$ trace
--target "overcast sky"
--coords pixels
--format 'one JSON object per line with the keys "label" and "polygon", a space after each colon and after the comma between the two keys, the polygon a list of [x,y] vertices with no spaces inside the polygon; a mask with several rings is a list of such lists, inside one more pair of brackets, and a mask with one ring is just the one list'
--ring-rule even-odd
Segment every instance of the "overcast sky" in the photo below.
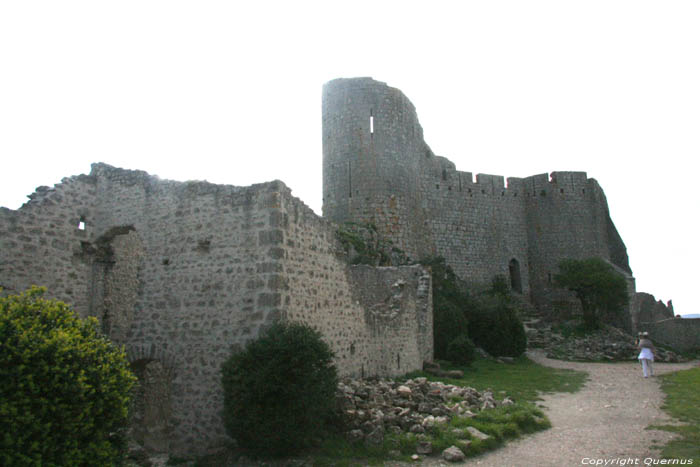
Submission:
{"label": "overcast sky", "polygon": [[699,1],[577,1],[343,2],[81,1],[26,1],[0,1],[0,206],[17,209],[38,185],[53,185],[65,176],[89,172],[91,163],[99,161],[176,180],[201,180],[240,186],[280,178],[319,215],[321,210],[321,89],[324,82],[339,77],[371,76],[401,90],[415,104],[427,141],[435,153],[450,158],[459,170],[521,177],[559,170],[585,171],[603,185],[614,222],[626,244],[638,290],[652,293],[665,302],[672,298],[678,314],[700,313],[700,301],[694,291],[698,281],[698,198],[695,171],[700,150],[700,10]]}

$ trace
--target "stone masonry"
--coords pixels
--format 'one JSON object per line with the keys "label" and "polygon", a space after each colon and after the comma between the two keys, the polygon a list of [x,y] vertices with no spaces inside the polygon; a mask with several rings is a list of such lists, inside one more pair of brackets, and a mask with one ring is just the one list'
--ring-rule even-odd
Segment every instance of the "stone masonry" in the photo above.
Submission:
{"label": "stone masonry", "polygon": [[637,295],[624,244],[611,220],[602,188],[582,172],[556,172],[515,179],[458,171],[450,160],[435,155],[425,142],[414,106],[400,91],[370,78],[337,79],[326,84],[323,94],[323,219],[315,214],[279,180],[247,187],[161,180],[144,172],[93,164],[90,174],[66,178],[53,187],[39,187],[19,210],[0,208],[0,285],[5,293],[18,293],[33,284],[48,287],[48,296],[70,303],[81,316],[96,316],[110,339],[125,347],[141,384],[136,405],[134,436],[149,450],[198,455],[227,441],[221,417],[220,365],[233,349],[241,348],[273,322],[290,320],[308,323],[320,331],[335,353],[341,376],[396,376],[417,369],[432,358],[432,290],[430,273],[420,266],[383,267],[349,266],[337,235],[337,224],[349,221],[374,225],[379,236],[416,259],[441,255],[462,279],[474,287],[489,283],[497,273],[509,278],[512,290],[542,311],[553,313],[573,307],[571,296],[551,285],[559,260],[600,256],[626,277],[631,298],[630,317],[621,326],[631,329],[643,323],[670,343],[677,334],[692,348],[698,327],[673,318],[654,327],[644,320],[661,314],[648,308],[649,298]]}
{"label": "stone masonry", "polygon": [[447,158],[435,155],[423,138],[423,132],[413,105],[401,91],[371,78],[330,80],[323,89],[323,216],[335,222],[372,223],[383,238],[388,239],[415,259],[430,256],[442,256],[458,275],[472,287],[484,287],[498,274],[509,279],[512,290],[549,316],[574,312],[580,306],[570,293],[554,287],[552,280],[562,259],[601,257],[626,278],[630,297],[629,312],[615,324],[632,332],[646,311],[648,299],[637,294],[625,246],[610,216],[605,194],[597,182],[582,172],[556,172],[520,178],[461,172]]}
{"label": "stone masonry", "polygon": [[40,187],[18,211],[0,208],[0,284],[6,293],[20,292],[33,284],[47,286],[48,296],[68,302],[82,316],[96,316],[112,341],[124,345],[141,384],[135,407],[134,437],[150,450],[184,454],[202,453],[227,441],[220,413],[223,401],[219,368],[233,348],[241,348],[275,320],[302,321],[320,330],[336,354],[336,363],[342,376],[393,376],[421,368],[424,360],[432,360],[432,299],[430,274],[420,266],[386,267],[348,266],[336,234],[337,227],[314,214],[279,181],[244,187],[223,186],[202,182],[177,182],[160,180],[143,172],[119,169],[103,164],[93,164],[91,174],[67,178],[53,188]]}

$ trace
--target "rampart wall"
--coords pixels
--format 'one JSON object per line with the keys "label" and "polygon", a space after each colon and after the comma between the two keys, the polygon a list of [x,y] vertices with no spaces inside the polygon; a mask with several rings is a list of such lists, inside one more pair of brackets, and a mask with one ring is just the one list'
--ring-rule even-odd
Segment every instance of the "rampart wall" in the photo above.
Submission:
{"label": "rampart wall", "polygon": [[610,218],[605,196],[595,179],[588,179],[585,172],[558,172],[505,180],[502,176],[461,172],[448,159],[435,155],[423,139],[423,133],[413,106],[399,90],[368,78],[331,80],[324,88],[324,216],[339,221],[372,222],[379,233],[402,247],[416,259],[429,255],[441,255],[463,280],[476,285],[488,284],[497,273],[509,277],[514,290],[528,296],[539,308],[551,308],[551,303],[567,299],[568,295],[553,288],[552,279],[562,259],[599,256],[614,264],[631,277],[625,246]]}
{"label": "rampart wall", "polygon": [[71,303],[82,316],[96,316],[111,338],[124,346],[141,381],[142,392],[135,417],[140,427],[135,431],[147,448],[183,454],[201,452],[225,442],[226,436],[220,414],[223,402],[219,368],[233,348],[241,348],[273,322],[286,319],[306,322],[319,329],[334,351],[341,375],[395,375],[421,368],[424,359],[432,359],[432,307],[429,275],[421,266],[375,269],[351,268],[343,261],[333,225],[318,217],[278,181],[246,187],[160,180],[143,172],[119,169],[95,163],[89,176],[70,177],[52,189],[41,189],[31,202],[16,211],[0,210],[0,283],[10,292],[22,291],[32,284],[47,286],[49,296]]}

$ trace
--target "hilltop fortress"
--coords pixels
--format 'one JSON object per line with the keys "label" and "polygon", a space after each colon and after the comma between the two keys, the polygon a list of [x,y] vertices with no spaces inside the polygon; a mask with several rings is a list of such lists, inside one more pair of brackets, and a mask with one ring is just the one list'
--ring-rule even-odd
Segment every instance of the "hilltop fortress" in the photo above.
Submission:
{"label": "hilltop fortress", "polygon": [[609,216],[606,199],[598,183],[581,172],[557,172],[520,179],[459,172],[449,160],[434,155],[423,138],[414,107],[400,91],[368,78],[331,80],[323,90],[323,219],[292,195],[279,180],[247,187],[161,180],[144,172],[93,164],[90,174],[67,177],[53,187],[39,187],[19,210],[0,208],[0,285],[6,293],[18,293],[33,284],[47,286],[49,296],[70,303],[81,316],[96,316],[111,339],[124,346],[140,381],[133,435],[148,449],[183,454],[202,453],[227,441],[220,413],[223,404],[219,368],[232,349],[242,347],[275,320],[299,320],[318,328],[334,350],[340,374],[351,376],[396,376],[422,367],[423,361],[432,359],[432,290],[430,273],[419,265],[392,267],[350,266],[337,235],[339,222],[372,223],[379,235],[414,258],[441,255],[462,279],[476,287],[487,283],[498,273],[507,277],[514,292],[542,311],[553,312],[571,303],[570,295],[551,286],[558,262],[565,258],[603,257],[628,279],[632,313],[621,325],[632,330],[637,324],[636,309],[644,309],[644,320],[668,316],[669,310],[649,296],[637,298],[624,244]]}
{"label": "hilltop fortress", "polygon": [[426,143],[413,104],[398,90],[369,78],[337,79],[325,85],[323,99],[323,216],[335,222],[355,221],[373,223],[381,233],[414,258],[442,255],[458,275],[469,283],[488,284],[497,273],[509,278],[513,290],[530,298],[536,307],[548,307],[560,292],[552,288],[552,277],[562,259],[598,256],[608,261],[627,277],[633,294],[634,284],[625,246],[610,218],[606,198],[598,183],[583,172],[557,172],[524,178],[508,178],[506,184],[502,176],[478,174],[475,180],[471,173],[458,171],[448,159],[435,155]]}

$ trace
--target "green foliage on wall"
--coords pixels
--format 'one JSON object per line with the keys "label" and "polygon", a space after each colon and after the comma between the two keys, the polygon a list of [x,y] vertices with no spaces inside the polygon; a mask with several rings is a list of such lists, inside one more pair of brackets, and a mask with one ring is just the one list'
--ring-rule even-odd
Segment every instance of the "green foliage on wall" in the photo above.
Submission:
{"label": "green foliage on wall", "polygon": [[224,421],[229,435],[235,439],[241,447],[257,455],[268,456],[281,456],[293,454],[311,445],[314,438],[320,435],[327,426],[335,405],[335,393],[338,381],[336,369],[332,364],[333,354],[318,332],[305,325],[294,323],[276,323],[256,340],[251,341],[243,351],[232,354],[222,365],[222,379],[224,390]]}
{"label": "green foliage on wall", "polygon": [[136,379],[131,372],[123,350],[117,348],[104,336],[98,332],[98,322],[93,318],[81,321],[65,303],[41,298],[46,289],[34,287],[22,294],[0,298],[0,434],[0,465],[111,465],[119,461],[124,452],[130,393]]}
{"label": "green foliage on wall", "polygon": [[454,272],[446,263],[444,257],[422,259],[421,264],[430,268],[432,273],[433,297],[433,320],[434,354],[436,359],[449,360],[448,351],[449,344],[459,337],[468,335],[468,322],[466,311],[472,301],[460,285],[459,280]]}
{"label": "green foliage on wall", "polygon": [[504,277],[496,276],[488,290],[480,294],[470,295],[451,268],[445,262],[444,258],[432,258],[421,261],[422,265],[431,267],[433,280],[434,336],[434,358],[455,361],[458,356],[454,353],[449,353],[448,348],[451,342],[466,335],[478,346],[495,356],[519,356],[525,351],[527,341],[524,327],[519,317],[517,304],[511,299],[510,290]]}

